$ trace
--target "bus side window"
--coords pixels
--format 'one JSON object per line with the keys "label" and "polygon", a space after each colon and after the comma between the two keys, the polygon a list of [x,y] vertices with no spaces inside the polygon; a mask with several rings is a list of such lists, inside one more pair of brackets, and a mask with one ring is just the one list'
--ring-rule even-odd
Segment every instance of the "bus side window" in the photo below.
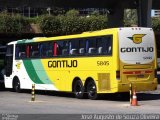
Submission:
{"label": "bus side window", "polygon": [[54,56],[57,56],[57,43],[55,41],[53,45],[54,45]]}
{"label": "bus side window", "polygon": [[96,44],[97,42],[97,53],[100,54],[111,55],[112,53],[112,37],[110,34],[109,36],[99,37],[95,40],[97,40]]}
{"label": "bus side window", "polygon": [[86,53],[88,53],[89,45],[89,41],[87,39],[86,41]]}
{"label": "bus side window", "polygon": [[69,45],[68,41],[63,41],[63,42],[62,55],[68,55],[69,51]]}
{"label": "bus side window", "polygon": [[57,55],[59,56],[60,55],[64,55],[64,56],[68,55],[69,51],[68,53],[69,49],[68,41],[60,41],[62,40],[56,42],[57,44]]}
{"label": "bus side window", "polygon": [[30,56],[30,46],[28,44],[26,47],[26,57],[29,58]]}
{"label": "bus side window", "polygon": [[70,53],[71,55],[75,55],[78,54],[78,50],[76,49],[71,49]]}
{"label": "bus side window", "polygon": [[19,46],[16,45],[15,58],[18,59],[19,57]]}
{"label": "bus side window", "polygon": [[42,43],[41,47],[42,51],[42,52],[41,55],[42,53],[41,57],[47,57],[46,51],[47,49],[47,43]]}
{"label": "bus side window", "polygon": [[105,48],[103,44],[104,44],[103,39],[103,37],[98,37],[97,39],[96,37],[97,49],[97,53],[99,54],[103,54],[104,48]]}
{"label": "bus side window", "polygon": [[52,42],[48,42],[47,44],[46,42],[46,56],[49,57],[53,57],[53,43]]}
{"label": "bus side window", "polygon": [[101,47],[98,47],[98,54],[102,54],[103,52],[103,47],[99,46]]}
{"label": "bus side window", "polygon": [[64,41],[57,41],[57,53],[58,57],[60,55],[62,55],[62,50],[64,45]]}
{"label": "bus side window", "polygon": [[80,48],[79,51],[80,54],[84,54],[85,53],[85,49],[84,48]]}
{"label": "bus side window", "polygon": [[20,52],[19,55],[21,59],[26,57],[26,53],[24,52]]}
{"label": "bus side window", "polygon": [[43,43],[40,43],[39,46],[39,53],[40,57],[44,57],[43,54],[43,48],[44,50],[43,45]]}
{"label": "bus side window", "polygon": [[70,50],[69,54],[70,52],[70,55],[78,55],[79,53],[79,39],[74,39],[70,41],[69,50]]}
{"label": "bus side window", "polygon": [[22,44],[17,46],[16,47],[16,57],[17,59],[21,59],[26,58],[26,45]]}
{"label": "bus side window", "polygon": [[[91,54],[96,54],[97,53],[96,46],[96,39],[94,38],[88,38],[90,39],[86,41],[88,41],[88,53]],[[87,43],[86,44],[87,46]]]}
{"label": "bus side window", "polygon": [[110,55],[112,54],[112,40],[111,36],[110,36],[106,37],[107,42],[106,40],[107,46],[107,54]]}
{"label": "bus side window", "polygon": [[85,52],[85,40],[83,39],[82,38],[79,42],[79,54],[83,55]]}
{"label": "bus side window", "polygon": [[32,53],[31,51],[31,57],[38,58],[39,56],[39,47],[37,43],[34,43],[31,48]]}
{"label": "bus side window", "polygon": [[112,53],[112,36],[105,36],[100,39],[102,40],[98,40],[98,46],[101,47],[102,47],[102,53],[101,54],[111,55]]}

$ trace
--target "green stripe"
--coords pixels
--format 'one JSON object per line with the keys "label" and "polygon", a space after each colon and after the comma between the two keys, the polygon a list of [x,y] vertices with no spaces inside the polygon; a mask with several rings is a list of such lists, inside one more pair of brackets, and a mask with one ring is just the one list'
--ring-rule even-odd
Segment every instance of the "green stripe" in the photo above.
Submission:
{"label": "green stripe", "polygon": [[39,84],[44,84],[39,78],[36,72],[35,73],[35,69],[31,61],[32,60],[23,60],[24,65],[27,72],[30,78],[34,83]]}
{"label": "green stripe", "polygon": [[17,43],[18,44],[31,43],[35,41],[32,39],[21,39],[23,40],[18,40]]}
{"label": "green stripe", "polygon": [[46,71],[45,71],[43,66],[41,62],[41,60],[32,60],[32,63],[35,70],[36,68],[36,72],[40,80],[44,82],[42,83],[48,84],[52,84],[52,83],[49,79],[47,73],[46,75]]}

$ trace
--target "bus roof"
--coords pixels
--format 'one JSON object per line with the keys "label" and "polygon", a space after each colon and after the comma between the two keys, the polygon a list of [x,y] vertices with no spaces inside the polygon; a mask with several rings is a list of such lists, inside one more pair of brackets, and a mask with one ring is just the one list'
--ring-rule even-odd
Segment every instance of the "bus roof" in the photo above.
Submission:
{"label": "bus roof", "polygon": [[18,40],[17,42],[18,44],[25,43],[39,42],[46,41],[62,40],[66,39],[81,38],[88,37],[97,36],[101,36],[109,34],[107,35],[112,34],[114,34],[112,33],[118,30],[117,28],[113,28],[111,29],[106,29],[95,31],[84,32],[80,34],[68,35],[61,36],[51,37],[36,37],[32,39],[28,39]]}
{"label": "bus roof", "polygon": [[[25,43],[39,42],[57,40],[71,39],[78,38],[82,38],[96,36],[100,36],[113,34],[114,33],[119,31],[117,30],[122,30],[123,28],[123,31],[126,27],[123,27],[119,28],[113,28],[100,30],[96,31],[92,31],[84,32],[80,34],[68,35],[61,36],[51,37],[36,37],[32,39],[27,39],[17,40],[17,41],[18,44]],[[130,29],[136,28],[145,29],[141,27],[127,27],[128,28],[132,28]],[[8,43],[11,44],[15,44],[16,42],[10,42],[12,43]]]}

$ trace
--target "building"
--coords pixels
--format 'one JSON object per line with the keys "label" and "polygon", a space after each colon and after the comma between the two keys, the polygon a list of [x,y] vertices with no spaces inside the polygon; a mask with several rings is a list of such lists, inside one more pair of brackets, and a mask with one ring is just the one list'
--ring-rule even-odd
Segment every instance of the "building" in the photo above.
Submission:
{"label": "building", "polygon": [[153,15],[153,17],[160,17],[160,10],[154,10]]}

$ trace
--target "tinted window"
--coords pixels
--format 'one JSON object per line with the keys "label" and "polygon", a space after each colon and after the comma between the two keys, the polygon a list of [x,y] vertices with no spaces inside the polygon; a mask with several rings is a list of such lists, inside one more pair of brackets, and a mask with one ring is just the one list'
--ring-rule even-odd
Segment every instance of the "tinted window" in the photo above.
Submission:
{"label": "tinted window", "polygon": [[16,48],[15,54],[15,58],[18,59],[26,58],[26,45],[17,45]]}
{"label": "tinted window", "polygon": [[70,55],[75,55],[79,54],[79,40],[78,39],[74,39],[69,42],[69,47]]}
{"label": "tinted window", "polygon": [[97,38],[97,53],[100,54],[106,54],[111,55],[112,53],[112,37],[110,36],[107,36],[103,37]]}
{"label": "tinted window", "polygon": [[25,58],[47,58],[60,56],[64,57],[62,56],[83,55],[88,55],[86,56],[95,55],[111,55],[112,53],[112,35],[107,35],[109,36],[104,36],[92,37],[76,39],[61,40],[52,42],[46,42],[27,44],[20,44],[16,46],[16,58],[20,59]]}
{"label": "tinted window", "polygon": [[34,58],[40,57],[39,56],[39,50],[40,44],[35,43],[31,45],[30,53],[31,55],[30,56]]}
{"label": "tinted window", "polygon": [[53,48],[53,43],[51,42],[48,42],[44,43],[39,43],[39,45],[40,57],[43,57],[41,58],[46,57],[52,57],[53,55],[53,51],[54,53]]}
{"label": "tinted window", "polygon": [[56,42],[57,44],[57,55],[68,55],[69,51],[69,42],[67,41],[58,41]]}
{"label": "tinted window", "polygon": [[86,41],[86,52],[90,54],[96,54],[97,53],[96,44],[96,38],[95,37],[93,38],[87,38]]}

